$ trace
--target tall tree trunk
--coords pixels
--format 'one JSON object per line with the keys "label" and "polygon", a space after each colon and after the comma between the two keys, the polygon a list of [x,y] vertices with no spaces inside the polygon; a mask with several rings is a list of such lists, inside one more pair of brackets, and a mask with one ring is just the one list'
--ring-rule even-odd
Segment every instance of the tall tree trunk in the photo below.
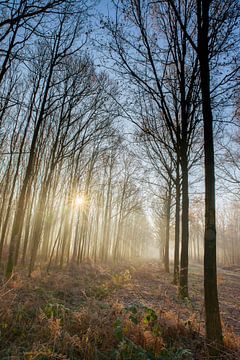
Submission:
{"label": "tall tree trunk", "polygon": [[31,197],[31,199],[29,200],[27,212],[26,216],[28,220],[27,225],[26,223],[24,238],[23,244],[21,261],[21,265],[25,265],[25,261],[27,253],[28,248],[29,240],[31,230],[31,215],[33,206],[34,198],[34,193]]}
{"label": "tall tree trunk", "polygon": [[101,259],[104,261],[106,261],[108,257],[109,247],[109,223],[110,219],[109,217],[111,202],[111,192],[112,172],[112,166],[111,166],[108,180],[107,189],[106,200],[104,214],[104,219],[102,236],[102,240]]}
{"label": "tall tree trunk", "polygon": [[8,259],[6,271],[6,276],[9,277],[12,273],[13,269],[16,264],[16,259],[18,258],[18,254],[16,251],[20,244],[27,203],[31,192],[31,185],[34,169],[36,157],[36,148],[41,127],[44,117],[45,107],[47,100],[49,90],[53,71],[53,63],[50,68],[46,84],[44,91],[43,98],[39,114],[33,136],[30,149],[30,153],[26,170],[22,186],[20,192],[19,199],[17,203],[13,224],[11,238],[10,242]]}
{"label": "tall tree trunk", "polygon": [[182,213],[182,236],[181,257],[179,287],[179,296],[182,298],[188,297],[188,254],[189,232],[189,220],[188,222],[189,214],[189,207],[188,184],[188,165],[186,152],[184,152],[182,156]]}
{"label": "tall tree trunk", "polygon": [[173,282],[176,286],[177,285],[179,280],[179,254],[180,226],[180,184],[179,167],[179,163],[177,163],[176,176],[176,198],[175,217],[175,237],[174,256],[174,273]]}
{"label": "tall tree trunk", "polygon": [[68,208],[66,208],[65,212],[66,212],[64,220],[63,230],[62,239],[61,251],[60,260],[60,268],[63,268],[64,262],[65,264],[66,249],[68,242],[71,236],[70,237],[71,219],[71,210]]}
{"label": "tall tree trunk", "polygon": [[34,268],[35,262],[37,257],[37,253],[42,236],[42,231],[44,220],[46,210],[47,192],[47,185],[44,183],[41,188],[38,202],[37,207],[35,211],[35,216],[33,220],[33,226],[31,240],[30,258],[29,271],[29,276],[30,276]]}
{"label": "tall tree trunk", "polygon": [[[188,297],[188,264],[189,230],[189,205],[188,182],[188,139],[188,117],[186,95],[186,71],[185,67],[186,47],[186,36],[183,32],[182,49],[181,47],[182,53],[180,63],[181,70],[180,77],[181,77],[180,84],[181,106],[181,132],[180,151],[180,155],[182,179],[182,235],[181,258],[180,274],[179,287],[179,294],[181,298]],[[186,16],[185,19],[186,22]]]}
{"label": "tall tree trunk", "polygon": [[213,118],[211,105],[210,88],[210,76],[209,61],[208,44],[209,22],[209,10],[210,0],[197,0],[198,10],[198,50],[200,67],[202,102],[202,107],[204,127],[205,185],[205,223],[204,246],[204,284],[205,304],[206,326],[206,333],[207,339],[211,346],[209,352],[215,355],[214,349],[211,345],[223,345],[222,329],[221,325],[219,307],[217,285],[216,247],[215,191],[215,176],[214,153],[213,126]]}
{"label": "tall tree trunk", "polygon": [[170,214],[171,208],[172,190],[172,186],[171,181],[169,181],[168,188],[167,196],[166,201],[166,218],[165,237],[164,256],[164,268],[167,273],[171,272],[170,271],[169,264],[169,249],[170,231]]}
{"label": "tall tree trunk", "polygon": [[[0,244],[1,247],[0,252],[0,258],[2,254],[2,247],[4,243],[6,235],[6,230],[8,225],[10,213],[14,195],[14,191],[16,186],[19,174],[19,170],[21,165],[21,161],[25,143],[26,138],[32,116],[33,109],[34,103],[36,96],[37,90],[39,86],[39,82],[37,80],[37,83],[35,87],[31,96],[31,99],[29,113],[27,119],[26,125],[24,130],[22,139],[20,144],[18,160],[17,161],[16,168],[13,179],[10,191],[10,194],[8,202],[7,211],[5,218],[4,224],[2,228]],[[11,245],[12,240],[10,243],[10,248],[11,246],[13,247],[9,250],[14,252],[13,245],[14,244]]]}

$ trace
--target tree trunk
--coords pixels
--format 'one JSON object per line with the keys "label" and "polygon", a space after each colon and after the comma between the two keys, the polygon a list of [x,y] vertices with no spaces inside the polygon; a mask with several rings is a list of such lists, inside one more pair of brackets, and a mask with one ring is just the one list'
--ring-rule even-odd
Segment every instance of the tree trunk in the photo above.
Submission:
{"label": "tree trunk", "polygon": [[165,237],[164,258],[164,268],[167,273],[171,272],[170,271],[169,264],[169,249],[170,231],[170,215],[171,205],[172,191],[172,187],[171,180],[168,185],[168,190],[166,202],[166,225],[165,232],[166,230]]}
{"label": "tree trunk", "polygon": [[214,346],[223,346],[223,341],[218,299],[217,284],[216,247],[216,231],[215,208],[215,177],[214,154],[213,125],[213,119],[210,94],[210,74],[208,48],[209,16],[209,1],[198,0],[198,50],[200,66],[202,105],[204,128],[205,181],[205,223],[204,246],[204,284],[205,304],[206,326],[206,333],[207,339],[211,345],[209,353],[215,355]]}
{"label": "tree trunk", "polygon": [[189,146],[188,141],[188,124],[189,120],[188,116],[186,94],[186,71],[185,66],[186,58],[185,60],[187,47],[186,44],[186,36],[183,32],[183,37],[181,49],[182,50],[182,54],[180,58],[180,66],[181,70],[180,77],[181,77],[180,82],[181,110],[181,131],[180,152],[180,156],[182,179],[182,235],[181,258],[180,276],[179,287],[179,294],[181,298],[188,297],[188,257],[189,235],[189,205],[188,182],[188,150]]}
{"label": "tree trunk", "polygon": [[18,258],[18,254],[16,250],[19,248],[21,239],[22,231],[25,215],[27,204],[31,191],[31,186],[33,174],[34,167],[36,159],[36,150],[38,138],[43,120],[47,98],[53,71],[53,64],[49,71],[49,72],[46,84],[43,95],[43,99],[41,105],[39,113],[30,148],[30,153],[22,187],[21,188],[18,202],[17,203],[13,224],[11,237],[9,251],[7,266],[6,271],[6,276],[9,277],[11,276],[13,269],[16,264],[16,259]]}
{"label": "tree trunk", "polygon": [[179,254],[180,226],[180,185],[179,168],[179,164],[177,164],[176,175],[176,199],[175,218],[175,237],[174,256],[174,275],[173,282],[176,286],[177,285],[179,280]]}
{"label": "tree trunk", "polygon": [[182,235],[181,258],[180,272],[179,291],[179,296],[182,298],[188,297],[188,254],[189,232],[189,220],[188,222],[189,214],[189,207],[188,184],[188,165],[186,152],[184,152],[182,156],[182,213]]}

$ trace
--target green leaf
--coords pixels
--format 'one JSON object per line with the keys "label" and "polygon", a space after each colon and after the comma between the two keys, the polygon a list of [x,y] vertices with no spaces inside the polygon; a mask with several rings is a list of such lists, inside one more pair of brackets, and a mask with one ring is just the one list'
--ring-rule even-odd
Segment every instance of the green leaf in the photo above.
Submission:
{"label": "green leaf", "polygon": [[138,323],[139,325],[139,319],[135,316],[131,315],[129,318],[133,323],[137,325]]}

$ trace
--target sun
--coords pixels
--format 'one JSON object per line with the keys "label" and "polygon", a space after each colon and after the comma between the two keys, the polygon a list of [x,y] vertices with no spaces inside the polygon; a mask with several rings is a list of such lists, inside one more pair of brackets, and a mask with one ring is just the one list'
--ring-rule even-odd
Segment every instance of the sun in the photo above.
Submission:
{"label": "sun", "polygon": [[85,199],[84,195],[78,194],[75,198],[75,204],[78,206],[82,206],[84,205],[86,200]]}

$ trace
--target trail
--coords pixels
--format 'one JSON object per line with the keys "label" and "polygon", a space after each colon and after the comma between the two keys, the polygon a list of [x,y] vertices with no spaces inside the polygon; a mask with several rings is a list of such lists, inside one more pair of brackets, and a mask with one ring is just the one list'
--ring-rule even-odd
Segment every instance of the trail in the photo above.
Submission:
{"label": "trail", "polygon": [[[234,277],[238,279],[240,278],[240,268],[238,267],[237,267],[233,270],[235,271],[229,270],[226,268],[218,267],[217,271],[219,275],[220,274],[224,274],[222,275],[226,276]],[[203,265],[201,264],[195,263],[191,263],[190,266],[190,271],[194,271],[198,269],[201,270],[202,276],[203,274]]]}

